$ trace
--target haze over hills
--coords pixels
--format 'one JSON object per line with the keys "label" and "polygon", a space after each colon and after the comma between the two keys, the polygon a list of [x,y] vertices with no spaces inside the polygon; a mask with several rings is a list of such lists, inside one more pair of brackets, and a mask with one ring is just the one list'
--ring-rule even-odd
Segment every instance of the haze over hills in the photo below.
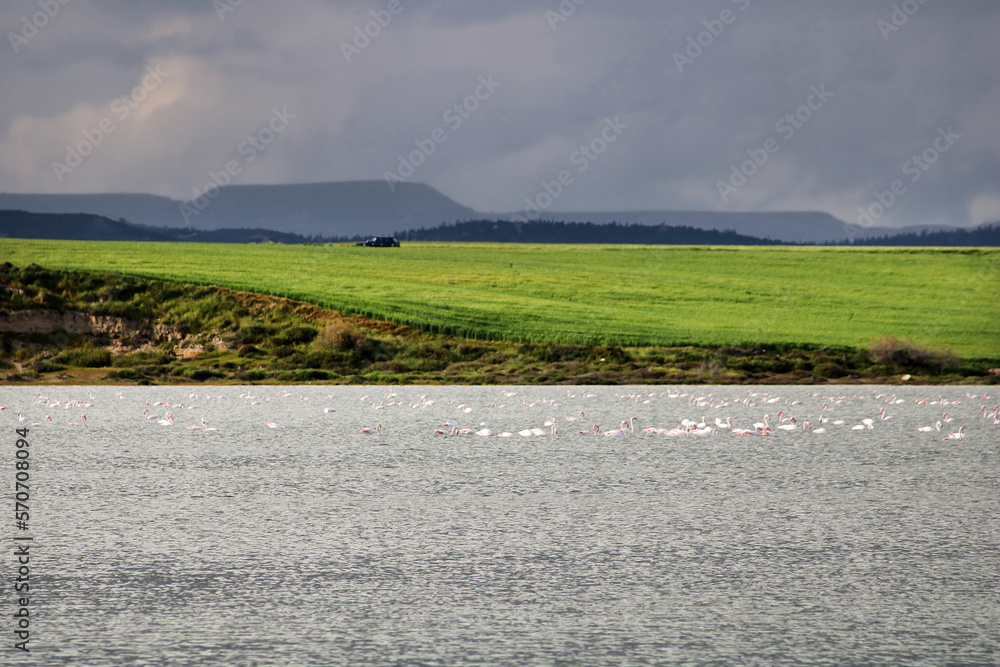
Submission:
{"label": "haze over hills", "polygon": [[[405,241],[470,242],[558,244],[719,245],[774,245],[780,242],[739,234],[730,230],[701,229],[696,227],[610,223],[573,223],[545,221],[513,222],[495,219],[447,223],[434,227],[396,232],[396,236]],[[91,214],[34,213],[14,210],[0,210],[0,238],[41,239],[89,241],[133,241],[223,243],[271,243],[294,244],[357,241],[361,238],[307,236],[264,229],[230,228],[211,230],[169,227],[151,227]],[[867,245],[948,246],[1000,246],[1000,224],[951,231],[899,234],[891,236],[858,239],[857,243]]]}
{"label": "haze over hills", "polygon": [[847,223],[827,213],[811,211],[765,212],[650,211],[580,213],[545,213],[542,218],[558,222],[592,222],[596,224],[618,223],[685,227],[721,231],[731,230],[741,235],[792,243],[825,243],[906,233],[952,230],[957,228],[944,226],[883,227],[864,227]]}
{"label": "haze over hills", "polygon": [[89,213],[148,226],[200,229],[259,228],[303,235],[348,236],[387,233],[399,228],[417,228],[478,216],[473,209],[460,205],[429,186],[418,183],[398,183],[392,192],[383,181],[344,182],[277,185],[233,185],[219,189],[217,197],[185,202],[161,196],[140,194],[22,194],[0,193],[0,209],[47,213]]}
{"label": "haze over hills", "polygon": [[[391,191],[382,180],[276,185],[232,185],[219,189],[215,197],[186,202],[150,194],[28,194],[0,193],[0,210],[19,210],[38,213],[87,213],[149,227],[191,228],[198,230],[234,229],[263,230],[307,236],[352,237],[437,227],[443,223],[490,219],[515,220],[520,214],[480,213],[455,201],[423,183],[397,183]],[[639,211],[563,213],[545,210],[534,217],[556,222],[579,222],[682,226],[721,231],[732,230],[742,235],[793,243],[820,243],[951,228],[947,227],[861,227],[847,224],[829,214],[811,211],[762,213],[682,211]]]}
{"label": "haze over hills", "polygon": [[14,210],[0,210],[0,238],[19,238],[65,240],[173,242],[246,243],[261,243],[272,242],[292,244],[304,243],[311,240],[298,235],[262,229],[242,229],[194,230],[184,228],[152,227],[85,213],[36,213]]}

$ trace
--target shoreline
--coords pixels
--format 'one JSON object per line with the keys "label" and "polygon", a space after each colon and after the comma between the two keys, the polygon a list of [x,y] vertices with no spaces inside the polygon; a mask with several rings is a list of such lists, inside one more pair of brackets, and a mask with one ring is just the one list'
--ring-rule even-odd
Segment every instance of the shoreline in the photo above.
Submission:
{"label": "shoreline", "polygon": [[7,263],[0,270],[0,386],[117,385],[308,385],[629,385],[672,386],[683,385],[983,385],[1000,384],[1000,358],[962,359],[948,349],[935,349],[885,335],[863,347],[775,344],[643,346],[590,345],[469,339],[334,311],[309,303],[268,295],[128,276],[27,267],[21,270]]}

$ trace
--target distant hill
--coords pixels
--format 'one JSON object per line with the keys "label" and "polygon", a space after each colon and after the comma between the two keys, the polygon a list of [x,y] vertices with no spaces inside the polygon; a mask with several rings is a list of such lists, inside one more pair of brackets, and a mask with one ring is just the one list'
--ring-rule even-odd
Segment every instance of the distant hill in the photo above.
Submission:
{"label": "distant hill", "polygon": [[[700,229],[724,231],[728,230],[751,237],[772,239],[793,243],[823,243],[882,236],[906,232],[934,231],[956,228],[938,227],[862,227],[847,224],[835,217],[826,213],[810,211],[790,212],[747,212],[665,211],[622,211],[618,212],[589,213],[583,212],[568,213],[546,212],[545,219],[557,222],[585,221],[600,224],[612,223],[653,225],[664,225],[672,227],[692,227]],[[511,220],[509,215],[491,216]]]}
{"label": "distant hill", "polygon": [[[570,243],[672,245],[780,245],[784,242],[739,234],[731,230],[708,230],[685,226],[679,226],[608,223],[537,221],[518,223],[501,220],[472,220],[426,228],[396,231],[394,235],[404,241],[524,243]],[[337,236],[302,235],[260,228],[239,228],[208,230],[147,226],[90,214],[42,214],[23,211],[0,210],[0,238],[227,243],[269,243],[300,244],[312,242],[349,242],[363,239],[365,235]],[[967,230],[915,233],[854,240],[854,245],[964,246],[1000,246],[1000,223]],[[846,241],[829,245],[852,245]]]}
{"label": "distant hill", "polygon": [[396,232],[396,236],[401,240],[414,241],[449,241],[515,243],[547,243],[562,244],[583,243],[672,245],[777,245],[781,242],[738,234],[730,230],[707,230],[690,227],[651,226],[638,224],[538,221],[524,223],[501,220],[484,220],[445,224],[434,228]]}
{"label": "distant hill", "polygon": [[[155,228],[192,228],[196,230],[263,229],[306,237],[348,238],[387,234],[394,230],[412,230],[471,220],[516,220],[516,215],[481,213],[460,204],[427,185],[419,183],[396,183],[392,191],[382,180],[276,185],[232,185],[219,189],[215,197],[186,202],[148,194],[22,194],[0,193],[0,209],[45,213],[87,213]],[[546,211],[543,218],[552,222],[686,227],[723,232],[730,231],[743,236],[796,243],[832,243],[907,233],[957,230],[945,227],[861,227],[846,223],[826,213],[808,211],[764,213],[682,211],[635,211],[562,213]]]}
{"label": "distant hill", "polygon": [[946,231],[924,231],[857,239],[852,242],[843,242],[832,245],[861,245],[946,247],[959,246],[1000,247],[1000,222],[969,229],[961,229]]}
{"label": "distant hill", "polygon": [[0,210],[0,238],[60,239],[69,240],[189,242],[242,243],[275,242],[293,244],[303,243],[314,239],[297,235],[259,229],[234,229],[201,231],[190,229],[157,228],[134,224],[122,220],[116,221],[102,216],[82,213],[70,214],[49,214],[20,211]]}
{"label": "distant hill", "polygon": [[392,192],[383,181],[345,182],[281,185],[232,185],[221,189],[214,199],[187,202],[151,195],[123,194],[93,194],[85,195],[0,193],[0,209],[29,211],[39,213],[89,213],[154,227],[193,228],[203,230],[226,228],[262,228],[307,236],[318,235],[329,237],[363,236],[388,233],[394,228],[427,226],[476,217],[475,211],[459,204],[429,186],[418,183],[397,183]]}

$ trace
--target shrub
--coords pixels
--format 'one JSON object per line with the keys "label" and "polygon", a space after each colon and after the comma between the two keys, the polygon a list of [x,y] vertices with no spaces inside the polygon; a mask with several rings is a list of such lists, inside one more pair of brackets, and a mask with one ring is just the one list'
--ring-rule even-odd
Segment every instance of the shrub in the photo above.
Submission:
{"label": "shrub", "polygon": [[153,365],[166,364],[172,362],[175,358],[174,354],[161,351],[140,351],[129,354],[123,355],[116,357],[113,361],[113,366],[125,368],[141,366],[153,364]]}
{"label": "shrub", "polygon": [[304,344],[312,342],[316,337],[318,332],[315,328],[306,326],[296,326],[284,330],[275,335],[272,340],[275,344],[282,345]]}
{"label": "shrub", "polygon": [[114,379],[130,381],[137,381],[145,379],[143,375],[135,370],[130,368],[115,369],[106,375],[107,379]]}
{"label": "shrub", "polygon": [[272,354],[277,358],[284,358],[289,357],[295,353],[295,349],[289,345],[278,345],[272,349]]}
{"label": "shrub", "polygon": [[327,326],[318,336],[315,343],[318,347],[345,351],[349,351],[355,348],[359,342],[364,339],[363,334],[358,333],[350,324],[342,322]]}
{"label": "shrub", "polygon": [[944,370],[952,369],[958,366],[959,358],[949,349],[935,350],[921,346],[910,339],[901,340],[892,336],[883,336],[872,341],[869,345],[868,351],[872,360],[879,364],[890,366],[929,368]]}
{"label": "shrub", "polygon": [[111,365],[112,361],[110,352],[99,348],[95,348],[85,347],[86,348],[71,349],[60,353],[53,358],[52,362],[56,364],[63,364],[70,366],[92,368],[106,367]]}
{"label": "shrub", "polygon": [[821,363],[815,366],[812,372],[817,376],[830,379],[836,379],[844,377],[847,375],[846,371],[840,366],[834,363],[827,362],[825,363]]}
{"label": "shrub", "polygon": [[47,360],[41,359],[34,362],[31,366],[33,370],[39,373],[43,373],[63,371],[66,367],[62,365],[52,363]]}
{"label": "shrub", "polygon": [[185,370],[185,375],[195,381],[204,381],[213,378],[220,377],[224,377],[223,374],[204,368],[194,368]]}
{"label": "shrub", "polygon": [[240,325],[239,334],[238,334],[240,342],[244,344],[256,344],[264,342],[271,333],[271,329],[264,325],[258,323],[253,320],[244,320]]}

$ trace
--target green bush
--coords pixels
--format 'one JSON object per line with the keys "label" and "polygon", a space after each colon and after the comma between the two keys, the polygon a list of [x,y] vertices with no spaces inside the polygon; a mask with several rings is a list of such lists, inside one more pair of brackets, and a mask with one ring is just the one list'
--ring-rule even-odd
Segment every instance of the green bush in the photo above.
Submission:
{"label": "green bush", "polygon": [[106,377],[110,379],[114,379],[130,381],[139,381],[145,379],[143,375],[134,369],[130,368],[124,368],[111,371]]}
{"label": "green bush", "polygon": [[56,364],[62,364],[73,367],[96,368],[112,366],[112,358],[109,351],[98,348],[92,348],[88,347],[66,350],[53,357],[52,362]]}
{"label": "green bush", "polygon": [[282,345],[306,344],[311,342],[316,338],[318,333],[315,328],[306,326],[296,326],[284,330],[272,337],[273,344]]}
{"label": "green bush", "polygon": [[256,344],[263,343],[271,335],[272,331],[271,327],[260,324],[253,320],[244,320],[240,326],[238,337],[242,344]]}
{"label": "green bush", "polygon": [[848,374],[846,372],[841,366],[834,363],[826,362],[815,366],[812,371],[814,375],[829,379],[836,379],[844,377]]}

